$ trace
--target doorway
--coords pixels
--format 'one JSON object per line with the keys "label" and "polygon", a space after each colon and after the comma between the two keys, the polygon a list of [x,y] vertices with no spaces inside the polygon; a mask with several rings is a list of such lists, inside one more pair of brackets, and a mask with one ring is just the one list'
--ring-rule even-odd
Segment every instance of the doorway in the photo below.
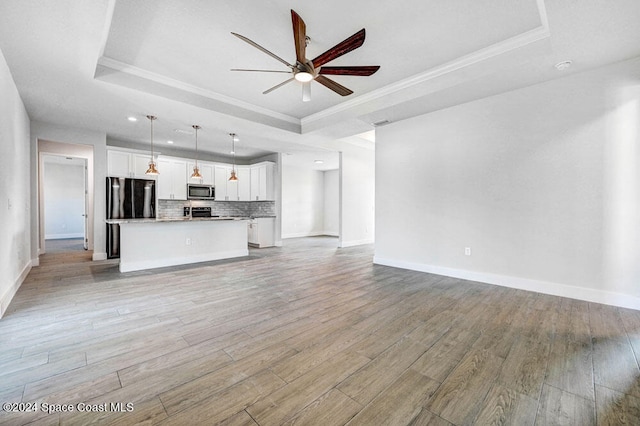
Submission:
{"label": "doorway", "polygon": [[43,222],[44,252],[64,252],[88,249],[87,226],[88,211],[87,190],[87,159],[78,157],[49,154],[43,156],[42,180],[43,212],[44,218]]}

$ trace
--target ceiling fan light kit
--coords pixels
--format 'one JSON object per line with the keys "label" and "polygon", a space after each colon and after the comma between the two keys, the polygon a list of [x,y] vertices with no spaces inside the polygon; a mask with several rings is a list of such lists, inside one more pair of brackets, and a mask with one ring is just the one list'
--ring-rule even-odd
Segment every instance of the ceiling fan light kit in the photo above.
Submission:
{"label": "ceiling fan light kit", "polygon": [[311,100],[310,87],[311,81],[315,81],[342,96],[348,96],[354,92],[324,75],[370,76],[376,72],[381,66],[330,66],[324,67],[323,65],[348,53],[360,47],[364,42],[366,33],[364,28],[313,59],[309,61],[306,57],[306,47],[310,40],[306,33],[306,24],[295,11],[291,10],[293,33],[296,55],[296,64],[291,64],[248,38],[234,32],[230,33],[287,66],[290,71],[245,69],[234,69],[230,71],[238,71],[284,73],[293,74],[293,76],[283,82],[264,91],[263,94],[267,94],[276,89],[294,80],[302,83],[302,101],[307,101]]}
{"label": "ceiling fan light kit", "polygon": [[314,79],[314,76],[310,73],[302,71],[303,72],[297,72],[294,76],[294,77],[297,81],[302,82],[304,83],[309,82]]}

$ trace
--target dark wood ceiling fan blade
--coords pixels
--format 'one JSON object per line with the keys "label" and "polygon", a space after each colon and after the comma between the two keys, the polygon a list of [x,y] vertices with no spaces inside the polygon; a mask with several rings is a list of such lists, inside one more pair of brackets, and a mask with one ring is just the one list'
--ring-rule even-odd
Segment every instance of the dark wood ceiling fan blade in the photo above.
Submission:
{"label": "dark wood ceiling fan blade", "polygon": [[340,75],[363,76],[369,76],[375,73],[381,66],[327,66],[320,69],[319,74],[328,75]]}
{"label": "dark wood ceiling fan blade", "polygon": [[286,61],[268,50],[253,41],[248,38],[236,33],[232,32],[230,33],[235,36],[256,48],[260,50],[268,55],[281,62],[293,70],[294,66],[290,64]]}
{"label": "dark wood ceiling fan blade", "polygon": [[303,64],[306,63],[306,25],[302,18],[293,10],[291,10],[291,15],[292,19],[294,42],[295,42],[296,56],[297,61]]}
{"label": "dark wood ceiling fan blade", "polygon": [[315,79],[315,81],[321,84],[337,93],[342,96],[347,96],[353,93],[351,90],[328,78],[321,75],[318,75]]}
{"label": "dark wood ceiling fan blade", "polygon": [[316,68],[362,46],[365,40],[365,30],[364,28],[333,47],[312,60],[313,66]]}
{"label": "dark wood ceiling fan blade", "polygon": [[263,92],[263,94],[267,94],[280,87],[292,81],[294,81],[294,78],[291,78],[277,85],[270,88]]}

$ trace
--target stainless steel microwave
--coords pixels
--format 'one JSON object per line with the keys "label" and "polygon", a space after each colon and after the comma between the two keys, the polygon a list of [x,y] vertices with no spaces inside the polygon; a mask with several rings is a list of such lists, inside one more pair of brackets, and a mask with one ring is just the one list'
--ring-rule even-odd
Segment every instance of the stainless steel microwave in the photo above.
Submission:
{"label": "stainless steel microwave", "polygon": [[187,184],[187,199],[206,200],[215,200],[215,187],[210,185],[194,184]]}

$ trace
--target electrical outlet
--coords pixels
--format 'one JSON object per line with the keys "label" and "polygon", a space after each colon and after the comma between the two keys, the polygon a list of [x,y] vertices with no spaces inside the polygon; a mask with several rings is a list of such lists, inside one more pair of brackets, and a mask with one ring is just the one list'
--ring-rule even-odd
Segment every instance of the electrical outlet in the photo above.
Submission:
{"label": "electrical outlet", "polygon": [[471,256],[471,248],[469,247],[465,247],[465,251],[464,251],[466,256]]}
{"label": "electrical outlet", "polygon": [[191,238],[186,238],[186,244],[187,246],[191,245],[192,241]]}

